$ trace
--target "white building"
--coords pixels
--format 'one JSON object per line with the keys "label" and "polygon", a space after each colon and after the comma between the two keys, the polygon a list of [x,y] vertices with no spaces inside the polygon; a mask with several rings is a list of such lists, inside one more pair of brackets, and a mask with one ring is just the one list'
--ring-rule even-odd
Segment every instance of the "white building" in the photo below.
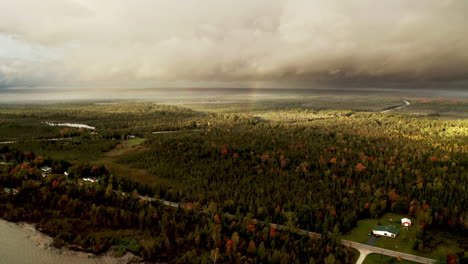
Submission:
{"label": "white building", "polygon": [[86,177],[88,178],[83,178],[84,181],[94,183],[98,181],[96,178],[92,178]]}
{"label": "white building", "polygon": [[45,173],[51,173],[52,169],[50,167],[46,166],[43,166],[39,169]]}
{"label": "white building", "polygon": [[402,218],[401,221],[401,225],[406,227],[410,227],[412,224],[410,219],[408,218]]}
{"label": "white building", "polygon": [[386,226],[380,225],[382,226],[377,226],[373,228],[372,232],[375,236],[379,237],[380,236],[385,236],[394,238],[398,235],[399,231],[399,229],[393,226]]}

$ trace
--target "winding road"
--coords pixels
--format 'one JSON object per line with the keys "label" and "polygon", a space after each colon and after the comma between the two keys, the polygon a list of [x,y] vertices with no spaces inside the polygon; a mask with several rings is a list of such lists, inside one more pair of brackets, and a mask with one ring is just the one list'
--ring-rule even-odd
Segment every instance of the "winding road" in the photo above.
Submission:
{"label": "winding road", "polygon": [[380,113],[384,113],[389,112],[395,110],[396,110],[409,106],[411,103],[409,101],[405,100],[403,100],[404,104],[399,106],[392,107],[386,110],[380,112]]}

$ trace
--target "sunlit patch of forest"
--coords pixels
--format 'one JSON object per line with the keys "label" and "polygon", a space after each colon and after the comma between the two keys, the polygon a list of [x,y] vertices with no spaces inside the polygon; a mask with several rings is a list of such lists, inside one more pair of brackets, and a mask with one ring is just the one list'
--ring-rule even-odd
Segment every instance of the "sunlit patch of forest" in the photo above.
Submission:
{"label": "sunlit patch of forest", "polygon": [[[2,107],[0,113],[0,141],[15,141],[6,145],[21,152],[33,152],[47,159],[81,164],[98,160],[111,151],[119,154],[113,156],[111,161],[131,169],[143,170],[148,173],[138,177],[139,187],[132,185],[132,174],[113,175],[128,182],[130,191],[137,188],[139,193],[168,200],[190,204],[197,208],[211,207],[217,215],[235,216],[237,225],[246,217],[317,232],[327,237],[336,237],[353,229],[358,219],[377,218],[389,212],[409,216],[416,220],[415,250],[429,256],[434,248],[434,230],[466,236],[468,228],[468,171],[468,121],[464,119],[442,120],[437,116],[407,113],[413,104],[403,111],[379,113],[383,109],[401,104],[401,100],[397,98],[385,104],[376,99],[362,108],[357,107],[362,100],[348,102],[352,107],[338,103],[332,108],[322,107],[317,99],[312,105],[303,101],[264,102],[251,105],[247,102],[215,105],[181,106],[158,105],[148,102],[136,102],[102,105],[91,104]],[[227,243],[234,230],[246,241],[244,256],[259,262],[273,256],[275,248],[263,257],[257,255],[261,241],[267,249],[272,245],[260,238],[263,231],[257,230],[244,236],[222,218],[223,242],[212,241],[209,246],[227,256]],[[96,127],[95,130],[47,126],[44,121],[81,123]],[[194,218],[216,224],[216,219],[200,215],[182,221],[191,230],[205,230]],[[138,138],[139,150],[117,152],[113,149],[134,137]],[[323,261],[330,254],[343,262],[353,254],[338,248],[320,257]],[[462,110],[467,104],[451,102],[447,105],[431,107],[446,112]],[[296,252],[301,263],[312,256],[282,244],[281,252]],[[106,184],[96,193],[103,192],[109,183],[107,177]],[[134,214],[142,211],[141,207],[134,207]],[[188,216],[178,211],[180,219]],[[163,240],[160,248],[168,249]],[[171,244],[178,239],[169,238]],[[415,106],[424,102],[414,102]]]}
{"label": "sunlit patch of forest", "polygon": [[412,103],[411,108],[405,109],[404,112],[430,116],[439,117],[445,119],[451,119],[468,118],[468,105],[467,100],[462,98],[458,99],[434,98],[410,98]]}

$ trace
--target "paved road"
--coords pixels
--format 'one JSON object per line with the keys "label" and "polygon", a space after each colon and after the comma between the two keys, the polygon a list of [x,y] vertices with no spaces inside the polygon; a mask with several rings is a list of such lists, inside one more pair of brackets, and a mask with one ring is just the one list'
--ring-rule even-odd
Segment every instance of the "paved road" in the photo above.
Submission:
{"label": "paved road", "polygon": [[360,255],[355,264],[362,264],[366,258],[368,256],[366,255],[372,254],[372,252],[364,250],[360,249],[362,250],[359,250]]}
{"label": "paved road", "polygon": [[347,240],[342,240],[342,244],[346,246],[352,247],[360,251],[368,252],[373,253],[385,255],[395,257],[395,258],[400,257],[406,260],[407,260],[420,263],[427,263],[429,264],[436,263],[436,260],[431,259],[409,254],[391,250],[376,247],[363,244]]}
{"label": "paved road", "polygon": [[[342,240],[343,245],[357,249],[360,253],[360,256],[356,264],[361,264],[364,260],[367,255],[372,253],[385,255],[395,257],[395,258],[400,257],[407,260],[420,263],[431,264],[436,263],[435,260],[405,253],[400,252],[381,248],[363,244],[347,240]],[[176,208],[180,207],[185,208],[184,204],[153,198],[145,196],[140,196],[141,199],[148,201],[156,201],[160,202],[164,205]],[[321,239],[321,234],[301,229],[293,230],[293,231],[299,234],[308,236],[314,239]],[[270,226],[274,227],[278,230],[284,231],[288,230],[288,226],[271,223],[270,222]],[[255,220],[261,223],[262,221]]]}
{"label": "paved road", "polygon": [[184,132],[188,132],[203,131],[203,129],[194,129],[190,130],[176,130],[166,131],[162,131],[152,132],[152,134],[164,134],[173,133]]}
{"label": "paved road", "polygon": [[384,113],[389,112],[395,110],[396,110],[409,106],[411,103],[409,101],[405,100],[403,100],[404,104],[399,106],[388,109],[380,112],[380,113]]}

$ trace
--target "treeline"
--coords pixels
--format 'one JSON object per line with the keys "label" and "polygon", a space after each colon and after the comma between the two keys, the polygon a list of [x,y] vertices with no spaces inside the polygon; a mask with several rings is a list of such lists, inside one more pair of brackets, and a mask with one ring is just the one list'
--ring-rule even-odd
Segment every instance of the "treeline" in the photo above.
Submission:
{"label": "treeline", "polygon": [[[36,161],[25,159],[3,170],[0,177],[0,187],[16,188],[17,193],[0,192],[0,217],[12,221],[26,221],[36,223],[38,228],[54,238],[55,245],[96,253],[103,253],[110,249],[119,255],[130,251],[145,260],[172,263],[351,263],[355,256],[353,252],[341,245],[336,233],[325,239],[315,239],[277,230],[266,223],[260,223],[253,219],[251,214],[236,216],[224,213],[214,205],[198,207],[194,206],[189,209],[171,209],[154,202],[149,202],[141,198],[139,191],[144,192],[141,186],[112,176],[103,168],[70,165],[74,172],[68,176],[61,174],[51,174],[44,178],[39,175],[29,172],[38,170]],[[79,178],[93,174],[101,174],[98,184],[86,183]],[[131,192],[126,190],[134,188]]]}

